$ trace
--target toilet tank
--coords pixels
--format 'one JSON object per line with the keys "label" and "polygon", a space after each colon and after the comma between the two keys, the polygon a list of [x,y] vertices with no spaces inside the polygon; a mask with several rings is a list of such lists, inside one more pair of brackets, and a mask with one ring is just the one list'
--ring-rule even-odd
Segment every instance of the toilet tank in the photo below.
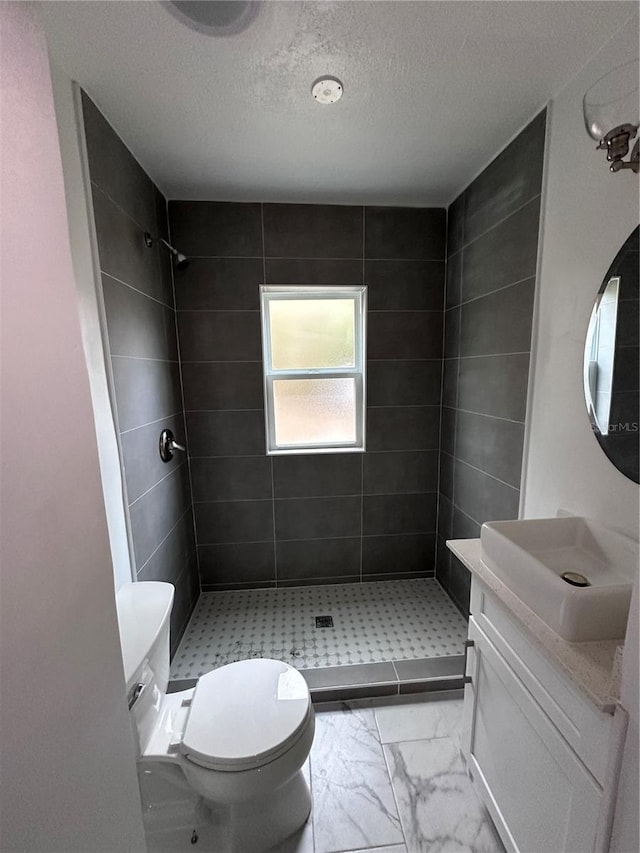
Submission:
{"label": "toilet tank", "polygon": [[171,612],[174,595],[174,585],[165,582],[147,581],[127,584],[119,589],[116,596],[116,602],[127,694],[138,755],[145,749],[162,715],[162,707],[168,684],[170,661],[169,637]]}
{"label": "toilet tank", "polygon": [[165,693],[167,688],[170,662],[169,643],[169,633],[170,617],[174,595],[174,586],[169,583],[152,581],[129,583],[120,588],[116,597],[116,602],[123,662],[128,697],[139,682],[147,683],[152,673],[155,684],[161,693]]}

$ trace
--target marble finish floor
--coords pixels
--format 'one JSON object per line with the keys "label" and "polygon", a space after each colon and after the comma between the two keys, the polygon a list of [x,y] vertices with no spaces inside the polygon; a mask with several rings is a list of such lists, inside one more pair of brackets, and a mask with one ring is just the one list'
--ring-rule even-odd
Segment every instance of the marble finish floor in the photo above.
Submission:
{"label": "marble finish floor", "polygon": [[[316,734],[307,770],[310,780],[313,803],[311,817],[302,830],[275,849],[273,853],[413,853],[504,853],[490,818],[474,792],[458,750],[463,702],[458,691],[413,698],[350,702],[316,707]],[[149,853],[192,851],[227,853],[227,849],[209,826],[198,826],[198,845],[190,845],[191,829],[148,836]]]}
{"label": "marble finish floor", "polygon": [[[308,669],[462,655],[467,632],[466,621],[434,578],[396,581],[202,593],[172,662],[171,680],[194,678],[225,664],[244,659],[260,657],[280,659],[299,669]],[[333,627],[316,626],[316,617],[332,616]]]}

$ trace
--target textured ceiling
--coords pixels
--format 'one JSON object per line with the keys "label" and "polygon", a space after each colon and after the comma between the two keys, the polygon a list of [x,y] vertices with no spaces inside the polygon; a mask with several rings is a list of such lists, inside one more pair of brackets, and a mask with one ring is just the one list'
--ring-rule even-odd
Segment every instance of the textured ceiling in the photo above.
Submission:
{"label": "textured ceiling", "polygon": [[[444,2],[263,2],[250,26],[236,35],[212,36],[188,28],[160,2],[50,2],[39,4],[53,59],[88,92],[135,155],[169,198],[437,205],[449,203],[523,125],[638,10],[636,2],[504,2],[448,0]],[[323,74],[337,75],[344,82],[344,97],[334,106],[319,106],[310,95],[311,82]],[[575,144],[592,144],[586,135]]]}

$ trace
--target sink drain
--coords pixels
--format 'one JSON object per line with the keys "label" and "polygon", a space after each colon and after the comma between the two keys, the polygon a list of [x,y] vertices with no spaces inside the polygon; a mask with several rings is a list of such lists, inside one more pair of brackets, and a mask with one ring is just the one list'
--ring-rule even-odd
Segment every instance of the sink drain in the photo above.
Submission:
{"label": "sink drain", "polygon": [[589,580],[580,573],[569,571],[562,573],[561,577],[564,581],[571,585],[578,587],[587,587],[591,585]]}

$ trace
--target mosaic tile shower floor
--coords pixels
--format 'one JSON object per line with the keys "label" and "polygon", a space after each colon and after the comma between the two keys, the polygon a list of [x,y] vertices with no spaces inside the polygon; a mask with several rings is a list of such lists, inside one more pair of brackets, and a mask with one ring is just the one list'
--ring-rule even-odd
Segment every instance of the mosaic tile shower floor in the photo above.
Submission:
{"label": "mosaic tile shower floor", "polygon": [[[195,678],[224,664],[244,659],[262,657],[282,660],[299,669],[459,655],[463,654],[467,623],[434,578],[358,584],[346,584],[260,590],[228,591],[202,594],[172,662],[171,679]],[[316,617],[333,616],[333,627],[316,627]]]}

